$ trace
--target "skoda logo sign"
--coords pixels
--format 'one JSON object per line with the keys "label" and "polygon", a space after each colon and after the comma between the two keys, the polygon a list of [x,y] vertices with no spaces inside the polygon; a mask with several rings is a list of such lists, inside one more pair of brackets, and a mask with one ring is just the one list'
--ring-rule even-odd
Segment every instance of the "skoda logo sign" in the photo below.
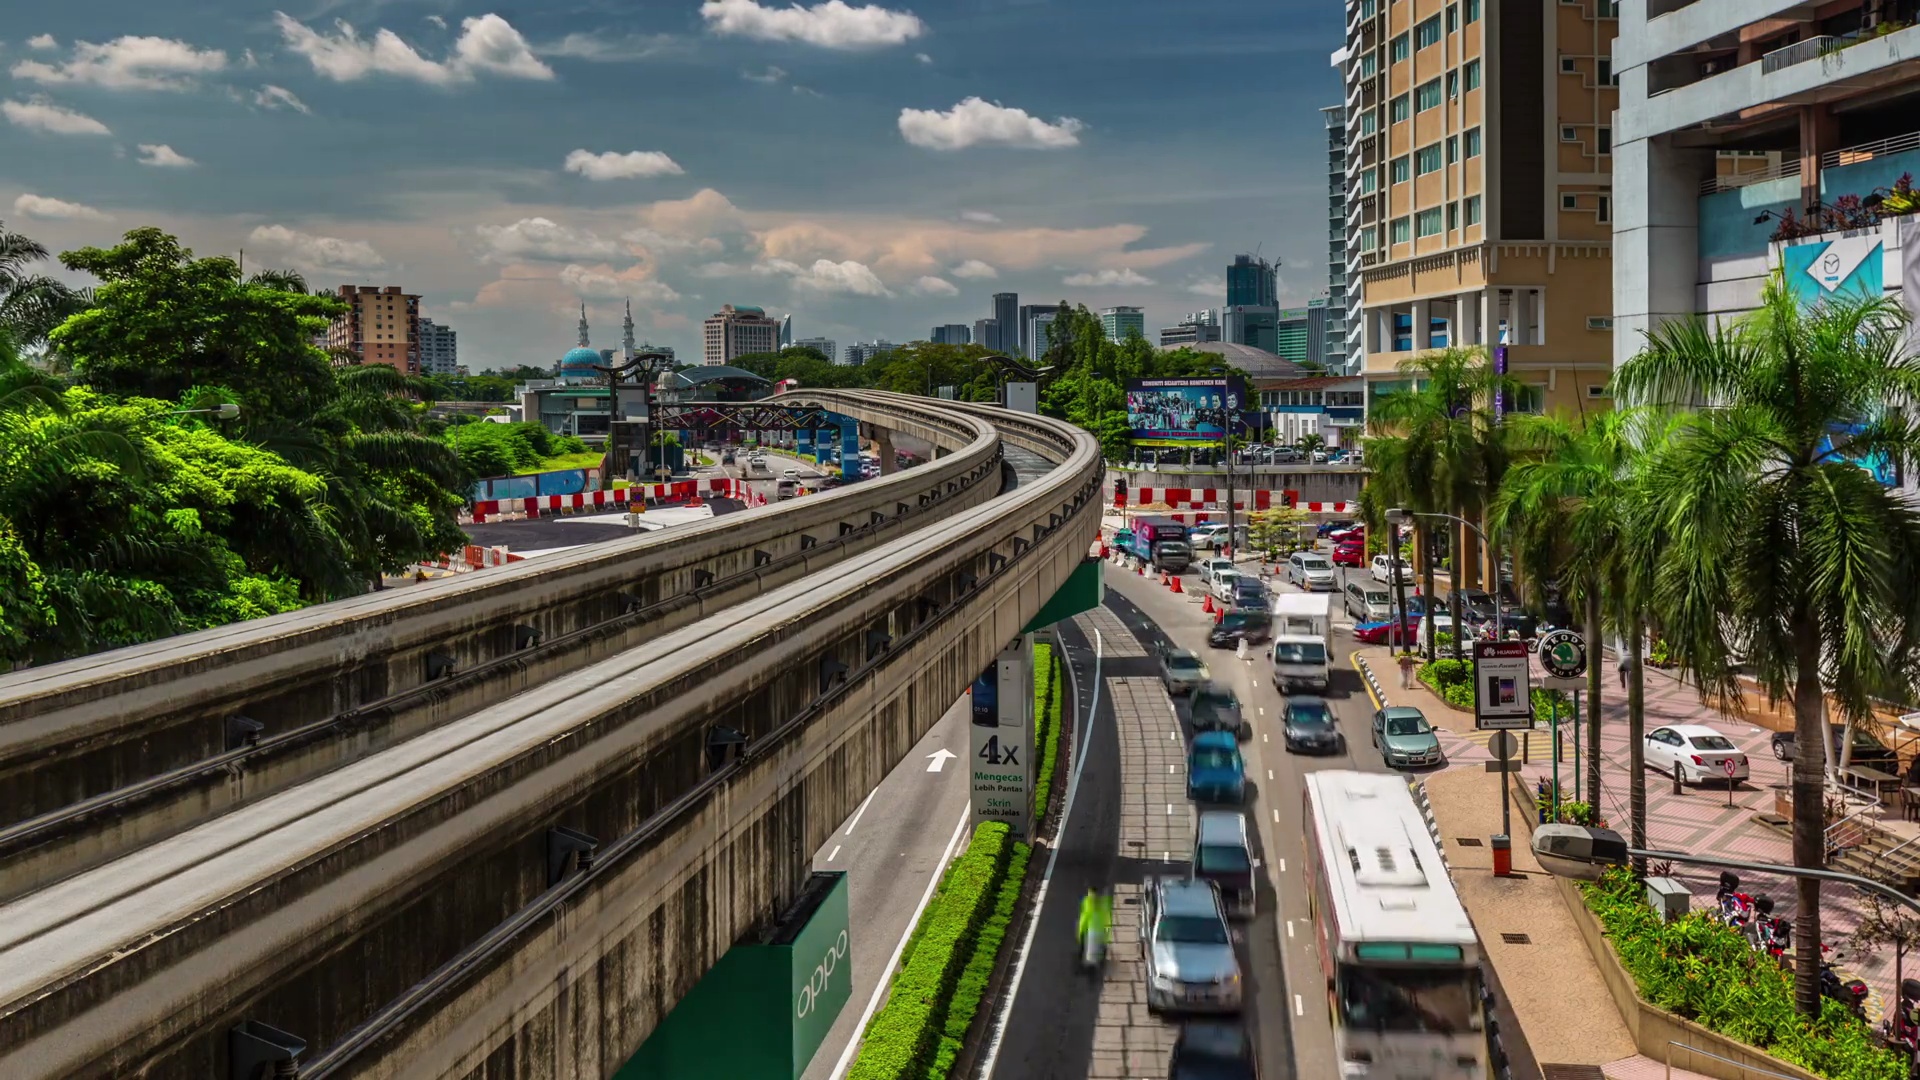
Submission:
{"label": "skoda logo sign", "polygon": [[796,1019],[804,1019],[813,1011],[818,997],[825,992],[832,981],[836,971],[847,959],[849,940],[847,931],[842,930],[814,968],[808,980],[798,991],[796,1005]]}
{"label": "skoda logo sign", "polygon": [[1554,630],[1541,637],[1538,644],[1538,654],[1543,668],[1550,677],[1561,679],[1578,679],[1586,674],[1588,662],[1587,647],[1583,638],[1576,632],[1569,630]]}

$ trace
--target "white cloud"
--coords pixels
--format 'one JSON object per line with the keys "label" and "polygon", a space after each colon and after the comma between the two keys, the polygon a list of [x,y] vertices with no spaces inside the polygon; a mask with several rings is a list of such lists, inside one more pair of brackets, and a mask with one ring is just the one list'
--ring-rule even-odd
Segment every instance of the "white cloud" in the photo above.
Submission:
{"label": "white cloud", "polygon": [[480,226],[473,231],[484,247],[483,262],[515,262],[529,259],[573,262],[585,259],[602,259],[623,257],[625,253],[619,244],[587,231],[569,228],[544,217],[535,217],[520,220],[505,226]]}
{"label": "white cloud", "polygon": [[536,55],[559,57],[594,62],[624,62],[647,58],[664,52],[676,45],[676,39],[670,35],[623,35],[612,32],[573,32],[556,41],[533,46]]}
{"label": "white cloud", "polygon": [[536,57],[524,37],[504,19],[494,13],[462,20],[460,33],[446,61],[428,59],[390,30],[379,29],[371,39],[362,39],[350,24],[340,20],[333,35],[317,31],[282,12],[276,12],[276,22],[288,48],[307,59],[317,73],[337,81],[353,81],[378,73],[441,86],[469,82],[482,73],[515,78],[545,80],[555,77],[551,69]]}
{"label": "white cloud", "polygon": [[997,224],[1002,221],[999,217],[989,212],[969,210],[961,212],[960,217],[966,221],[985,224]]}
{"label": "white cloud", "polygon": [[762,5],[758,0],[705,0],[700,11],[712,33],[775,41],[795,41],[831,49],[857,49],[900,45],[927,32],[926,24],[912,12],[893,11],[873,3],[855,7],[840,0],[830,0],[807,7],[796,4],[784,7]]}
{"label": "white cloud", "polygon": [[349,277],[386,268],[387,260],[367,242],[315,235],[280,225],[258,226],[249,233],[248,243],[274,250],[293,267],[308,273]]}
{"label": "white cloud", "polygon": [[47,220],[70,220],[101,221],[110,220],[111,216],[102,211],[83,204],[32,194],[21,194],[13,203],[14,212],[22,216]]}
{"label": "white cloud", "polygon": [[683,174],[685,170],[666,154],[658,151],[604,152],[597,154],[584,149],[575,149],[567,155],[564,164],[565,171],[579,174],[592,181],[644,178]]}
{"label": "white cloud", "polygon": [[426,21],[440,29],[446,29],[447,24],[444,18],[436,14],[430,14],[424,17]]}
{"label": "white cloud", "polygon": [[1201,280],[1186,286],[1185,291],[1192,294],[1210,297],[1223,297],[1225,292],[1224,285],[1218,281]]}
{"label": "white cloud", "polygon": [[311,109],[292,92],[282,87],[267,83],[254,92],[252,99],[257,106],[270,110],[277,110],[281,108],[288,108],[303,114],[311,114]]}
{"label": "white cloud", "polygon": [[769,84],[779,83],[786,79],[788,73],[783,69],[776,66],[769,66],[764,73],[743,72],[743,77],[750,81]]}
{"label": "white cloud", "polygon": [[954,276],[962,279],[977,280],[991,279],[998,276],[998,270],[991,265],[978,259],[968,259],[951,268],[949,272]]}
{"label": "white cloud", "polygon": [[37,50],[50,50],[58,47],[57,39],[53,35],[44,33],[29,38],[26,43],[30,48]]}
{"label": "white cloud", "polygon": [[681,300],[681,295],[669,285],[649,278],[617,274],[605,266],[588,267],[577,264],[569,264],[561,270],[559,277],[562,284],[582,298],[609,300],[633,298],[649,304],[669,303]]}
{"label": "white cloud", "polygon": [[[776,258],[757,264],[749,269],[752,274],[763,276],[789,276],[797,288],[823,293],[880,297],[893,295],[867,265],[854,260],[836,261],[820,258],[807,268],[790,261]],[[727,275],[735,269],[725,264],[710,264],[700,269],[701,276],[715,277]]]}
{"label": "white cloud", "polygon": [[192,87],[195,77],[224,71],[229,59],[221,50],[202,50],[175,39],[146,36],[124,36],[104,44],[76,41],[71,57],[63,63],[53,64],[23,60],[12,68],[13,77],[46,84],[88,84],[114,89],[180,90]]}
{"label": "white cloud", "polygon": [[935,150],[954,151],[985,143],[995,143],[1030,149],[1058,149],[1079,145],[1078,133],[1086,127],[1080,120],[1066,116],[1050,123],[1017,108],[1005,107],[974,96],[965,99],[948,111],[902,109],[898,119],[899,130],[909,144]]}
{"label": "white cloud", "polygon": [[922,52],[915,54],[915,59],[922,64],[929,65],[933,63],[933,58],[927,53]]}
{"label": "white cloud", "polygon": [[194,160],[179,153],[166,144],[138,144],[139,155],[138,164],[167,168],[186,168],[197,164]]}
{"label": "white cloud", "polygon": [[930,296],[950,297],[958,295],[959,291],[955,285],[939,277],[933,276],[922,276],[916,280],[913,291],[921,295]]}
{"label": "white cloud", "polygon": [[1071,275],[1063,279],[1063,284],[1078,287],[1141,287],[1156,284],[1153,280],[1142,275],[1129,268],[1119,270],[1107,269],[1096,272],[1084,272]]}
{"label": "white cloud", "polygon": [[8,100],[0,103],[0,114],[16,126],[54,134],[73,135],[108,135],[112,133],[107,126],[92,117],[54,104],[44,97],[35,96],[26,102]]}

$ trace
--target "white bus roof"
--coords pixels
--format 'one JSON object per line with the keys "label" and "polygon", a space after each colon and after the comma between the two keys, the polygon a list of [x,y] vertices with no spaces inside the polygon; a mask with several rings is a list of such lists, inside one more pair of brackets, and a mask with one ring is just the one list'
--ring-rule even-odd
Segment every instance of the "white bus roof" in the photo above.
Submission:
{"label": "white bus roof", "polygon": [[1395,775],[1324,769],[1304,776],[1314,841],[1319,847],[1319,862],[1327,874],[1343,960],[1370,959],[1391,963],[1388,953],[1374,950],[1370,958],[1355,948],[1366,943],[1459,945],[1464,963],[1478,963],[1477,938],[1467,914],[1454,889],[1437,845],[1405,779]]}

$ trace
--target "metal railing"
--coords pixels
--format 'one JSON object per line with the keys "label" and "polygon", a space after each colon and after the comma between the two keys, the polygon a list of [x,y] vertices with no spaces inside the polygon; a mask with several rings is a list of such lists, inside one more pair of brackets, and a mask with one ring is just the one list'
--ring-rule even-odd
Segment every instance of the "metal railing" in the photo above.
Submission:
{"label": "metal railing", "polygon": [[[1920,130],[1884,138],[1820,154],[1819,163],[1822,170],[1862,163],[1891,154],[1920,149]],[[1800,175],[1801,161],[1797,154],[1766,168],[1727,176],[1711,178],[1702,182],[1700,188],[1701,194],[1712,194],[1771,180]],[[1783,155],[1795,153],[1782,150]]]}
{"label": "metal railing", "polygon": [[[1685,1043],[1669,1040],[1666,1058],[1666,1080],[1672,1080],[1674,1066],[1673,1059],[1675,1049],[1684,1050],[1690,1055],[1695,1055],[1733,1066],[1741,1071],[1740,1080],[1745,1080],[1749,1077],[1762,1077],[1774,1080],[1797,1080],[1797,1078],[1775,1071],[1762,1068],[1695,1048]],[[1687,1062],[1692,1063],[1694,1057],[1690,1056]]]}
{"label": "metal railing", "polygon": [[1842,39],[1826,35],[1812,37],[1764,54],[1761,59],[1762,75],[1768,74],[1817,58],[1838,45]]}

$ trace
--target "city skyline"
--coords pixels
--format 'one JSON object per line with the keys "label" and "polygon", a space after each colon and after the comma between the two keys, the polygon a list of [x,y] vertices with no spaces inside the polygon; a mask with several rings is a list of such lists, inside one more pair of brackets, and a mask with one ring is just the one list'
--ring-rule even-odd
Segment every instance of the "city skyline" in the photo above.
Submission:
{"label": "city skyline", "polygon": [[[1337,93],[1322,43],[1339,35],[1337,9],[1246,12],[1221,0],[1171,7],[1142,1],[964,4],[956,0],[850,6],[889,16],[884,34],[826,4],[744,4],[753,11],[793,17],[774,28],[710,16],[716,5],[683,0],[631,10],[600,5],[519,9],[341,0],[279,14],[233,0],[207,0],[192,20],[125,0],[42,10],[17,20],[0,47],[0,221],[57,251],[111,243],[135,226],[162,227],[200,254],[244,254],[247,267],[298,269],[314,288],[403,281],[437,322],[459,328],[462,361],[475,370],[551,361],[567,349],[581,300],[609,314],[631,296],[642,335],[696,356],[704,317],[729,301],[794,315],[795,337],[918,339],[930,325],[985,316],[993,293],[1145,308],[1150,324],[1220,300],[1220,268],[1236,247],[1261,243],[1288,268],[1283,292],[1296,304],[1323,286],[1309,196],[1324,184],[1312,165],[1324,134],[1312,111],[1280,110],[1274,135],[1257,141],[1221,137],[1245,90],[1223,55],[1278,67],[1275,101]],[[1166,76],[1152,92],[1113,61],[1130,57]],[[799,160],[863,162],[861,170],[791,168]],[[635,110],[635,87],[673,86]],[[1237,31],[1229,43],[1209,28],[1230,13]],[[1077,58],[1061,58],[1058,41],[1082,40]]]}

